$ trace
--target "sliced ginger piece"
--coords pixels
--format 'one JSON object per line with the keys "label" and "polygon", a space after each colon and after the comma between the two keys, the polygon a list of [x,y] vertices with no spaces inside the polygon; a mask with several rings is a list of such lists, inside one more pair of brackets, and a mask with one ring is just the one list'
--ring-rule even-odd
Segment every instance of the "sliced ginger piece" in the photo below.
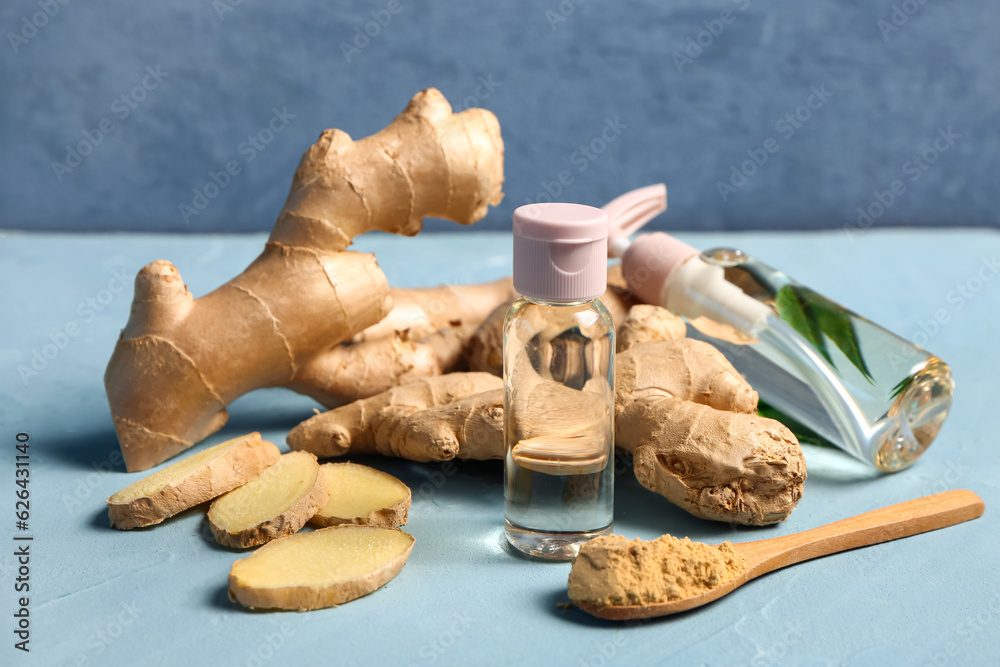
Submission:
{"label": "sliced ginger piece", "polygon": [[323,464],[321,468],[329,493],[329,501],[308,521],[317,526],[333,526],[343,524],[367,525],[393,529],[406,524],[408,512],[411,502],[411,491],[407,485],[392,475],[364,465],[345,462]]}
{"label": "sliced ginger piece", "polygon": [[245,548],[266,543],[276,538],[296,532],[328,501],[328,494],[325,480],[315,456],[306,452],[291,452],[282,456],[256,478],[218,498],[209,509],[208,520],[216,541],[228,547]]}
{"label": "sliced ginger piece", "polygon": [[229,574],[229,597],[249,608],[277,608],[291,610],[310,610],[338,605],[371,593],[392,579],[404,566],[412,549],[414,538],[404,531],[371,526],[341,525],[284,537],[264,546],[249,556],[234,563]]}
{"label": "sliced ginger piece", "polygon": [[254,432],[222,443],[185,458],[128,486],[108,498],[110,526],[120,529],[129,529],[157,524],[182,511],[208,501],[248,482],[280,458],[280,452],[274,444],[261,440],[260,433]]}

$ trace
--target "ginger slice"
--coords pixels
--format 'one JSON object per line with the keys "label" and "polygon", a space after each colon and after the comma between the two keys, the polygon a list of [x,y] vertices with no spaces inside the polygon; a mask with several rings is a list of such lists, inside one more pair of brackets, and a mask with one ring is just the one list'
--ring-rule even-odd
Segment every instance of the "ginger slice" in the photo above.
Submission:
{"label": "ginger slice", "polygon": [[320,467],[330,494],[326,504],[310,519],[310,523],[320,526],[333,526],[343,524],[369,525],[387,528],[394,528],[406,524],[408,512],[411,502],[411,492],[408,486],[392,475],[360,464],[345,462],[324,464]]}
{"label": "ginger slice", "polygon": [[314,455],[304,452],[292,452],[282,456],[256,478],[217,499],[209,509],[208,518],[213,535],[220,544],[237,548],[252,547],[298,531],[328,500],[328,493],[324,476],[320,474],[320,467]]}
{"label": "ginger slice", "polygon": [[124,530],[156,524],[182,511],[212,499],[248,482],[280,458],[280,452],[274,444],[261,440],[260,433],[254,432],[227,441],[190,456],[136,482],[109,497],[107,501],[111,527]]}
{"label": "ginger slice", "polygon": [[372,526],[342,525],[284,537],[264,546],[249,556],[234,563],[229,574],[229,597],[249,608],[277,608],[291,610],[312,610],[342,604],[372,592],[391,580],[404,566],[413,546],[414,538],[406,532]]}

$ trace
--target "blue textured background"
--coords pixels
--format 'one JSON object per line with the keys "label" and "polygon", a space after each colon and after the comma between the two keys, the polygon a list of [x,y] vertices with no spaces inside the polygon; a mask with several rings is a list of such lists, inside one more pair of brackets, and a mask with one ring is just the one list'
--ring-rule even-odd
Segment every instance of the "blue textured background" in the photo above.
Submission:
{"label": "blue textured background", "polygon": [[[401,2],[398,13],[358,52],[345,56],[342,49],[390,0],[350,3],[181,0],[150,4],[48,0],[53,17],[41,16],[38,0],[5,0],[0,11],[5,36],[0,71],[0,226],[24,229],[226,231],[266,230],[274,223],[299,156],[324,128],[338,127],[358,138],[383,128],[419,88],[438,86],[456,107],[474,104],[493,110],[500,117],[507,148],[507,199],[478,229],[505,227],[515,206],[539,198],[564,170],[572,180],[557,197],[597,205],[632,187],[664,180],[671,189],[671,210],[658,224],[683,229],[842,227],[897,178],[906,188],[874,225],[997,225],[1000,104],[999,4],[987,0],[900,2],[914,14],[893,16],[894,2],[712,0],[664,3],[636,2]],[[230,160],[237,160],[242,170],[199,215],[185,220],[178,210]],[[771,137],[780,148],[737,191],[721,197],[717,184]],[[107,117],[115,127],[73,171],[56,176],[53,165]],[[252,161],[240,144],[267,126],[275,108],[296,116]],[[926,170],[906,172],[906,163],[949,128],[959,137]],[[777,124],[806,102],[813,86],[831,95],[798,129]],[[575,152],[600,136],[608,118],[628,126],[593,161]],[[138,90],[149,66],[167,74],[154,89]],[[145,99],[128,108],[120,98],[135,91]],[[678,68],[675,54],[694,56]],[[726,9],[730,23],[715,22]]]}

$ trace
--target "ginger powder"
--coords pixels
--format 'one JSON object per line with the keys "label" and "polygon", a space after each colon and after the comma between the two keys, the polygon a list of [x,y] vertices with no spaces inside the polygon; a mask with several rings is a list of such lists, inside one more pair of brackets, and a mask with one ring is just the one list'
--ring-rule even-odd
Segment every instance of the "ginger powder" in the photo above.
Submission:
{"label": "ginger powder", "polygon": [[583,545],[573,564],[569,579],[569,597],[575,601],[584,601],[603,606],[645,605],[662,603],[690,597],[718,587],[742,573],[747,567],[745,558],[733,549],[730,542],[715,546],[665,535],[651,541],[629,540],[621,536],[611,535],[597,538]]}

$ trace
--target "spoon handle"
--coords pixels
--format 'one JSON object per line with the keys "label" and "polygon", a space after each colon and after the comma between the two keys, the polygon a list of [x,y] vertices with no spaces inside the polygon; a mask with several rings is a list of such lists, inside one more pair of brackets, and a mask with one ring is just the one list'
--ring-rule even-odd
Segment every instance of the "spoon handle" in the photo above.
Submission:
{"label": "spoon handle", "polygon": [[981,516],[984,510],[984,503],[976,494],[968,490],[951,490],[875,510],[809,530],[785,536],[740,544],[739,548],[750,560],[751,577],[807,560],[855,548],[902,538],[964,522]]}

